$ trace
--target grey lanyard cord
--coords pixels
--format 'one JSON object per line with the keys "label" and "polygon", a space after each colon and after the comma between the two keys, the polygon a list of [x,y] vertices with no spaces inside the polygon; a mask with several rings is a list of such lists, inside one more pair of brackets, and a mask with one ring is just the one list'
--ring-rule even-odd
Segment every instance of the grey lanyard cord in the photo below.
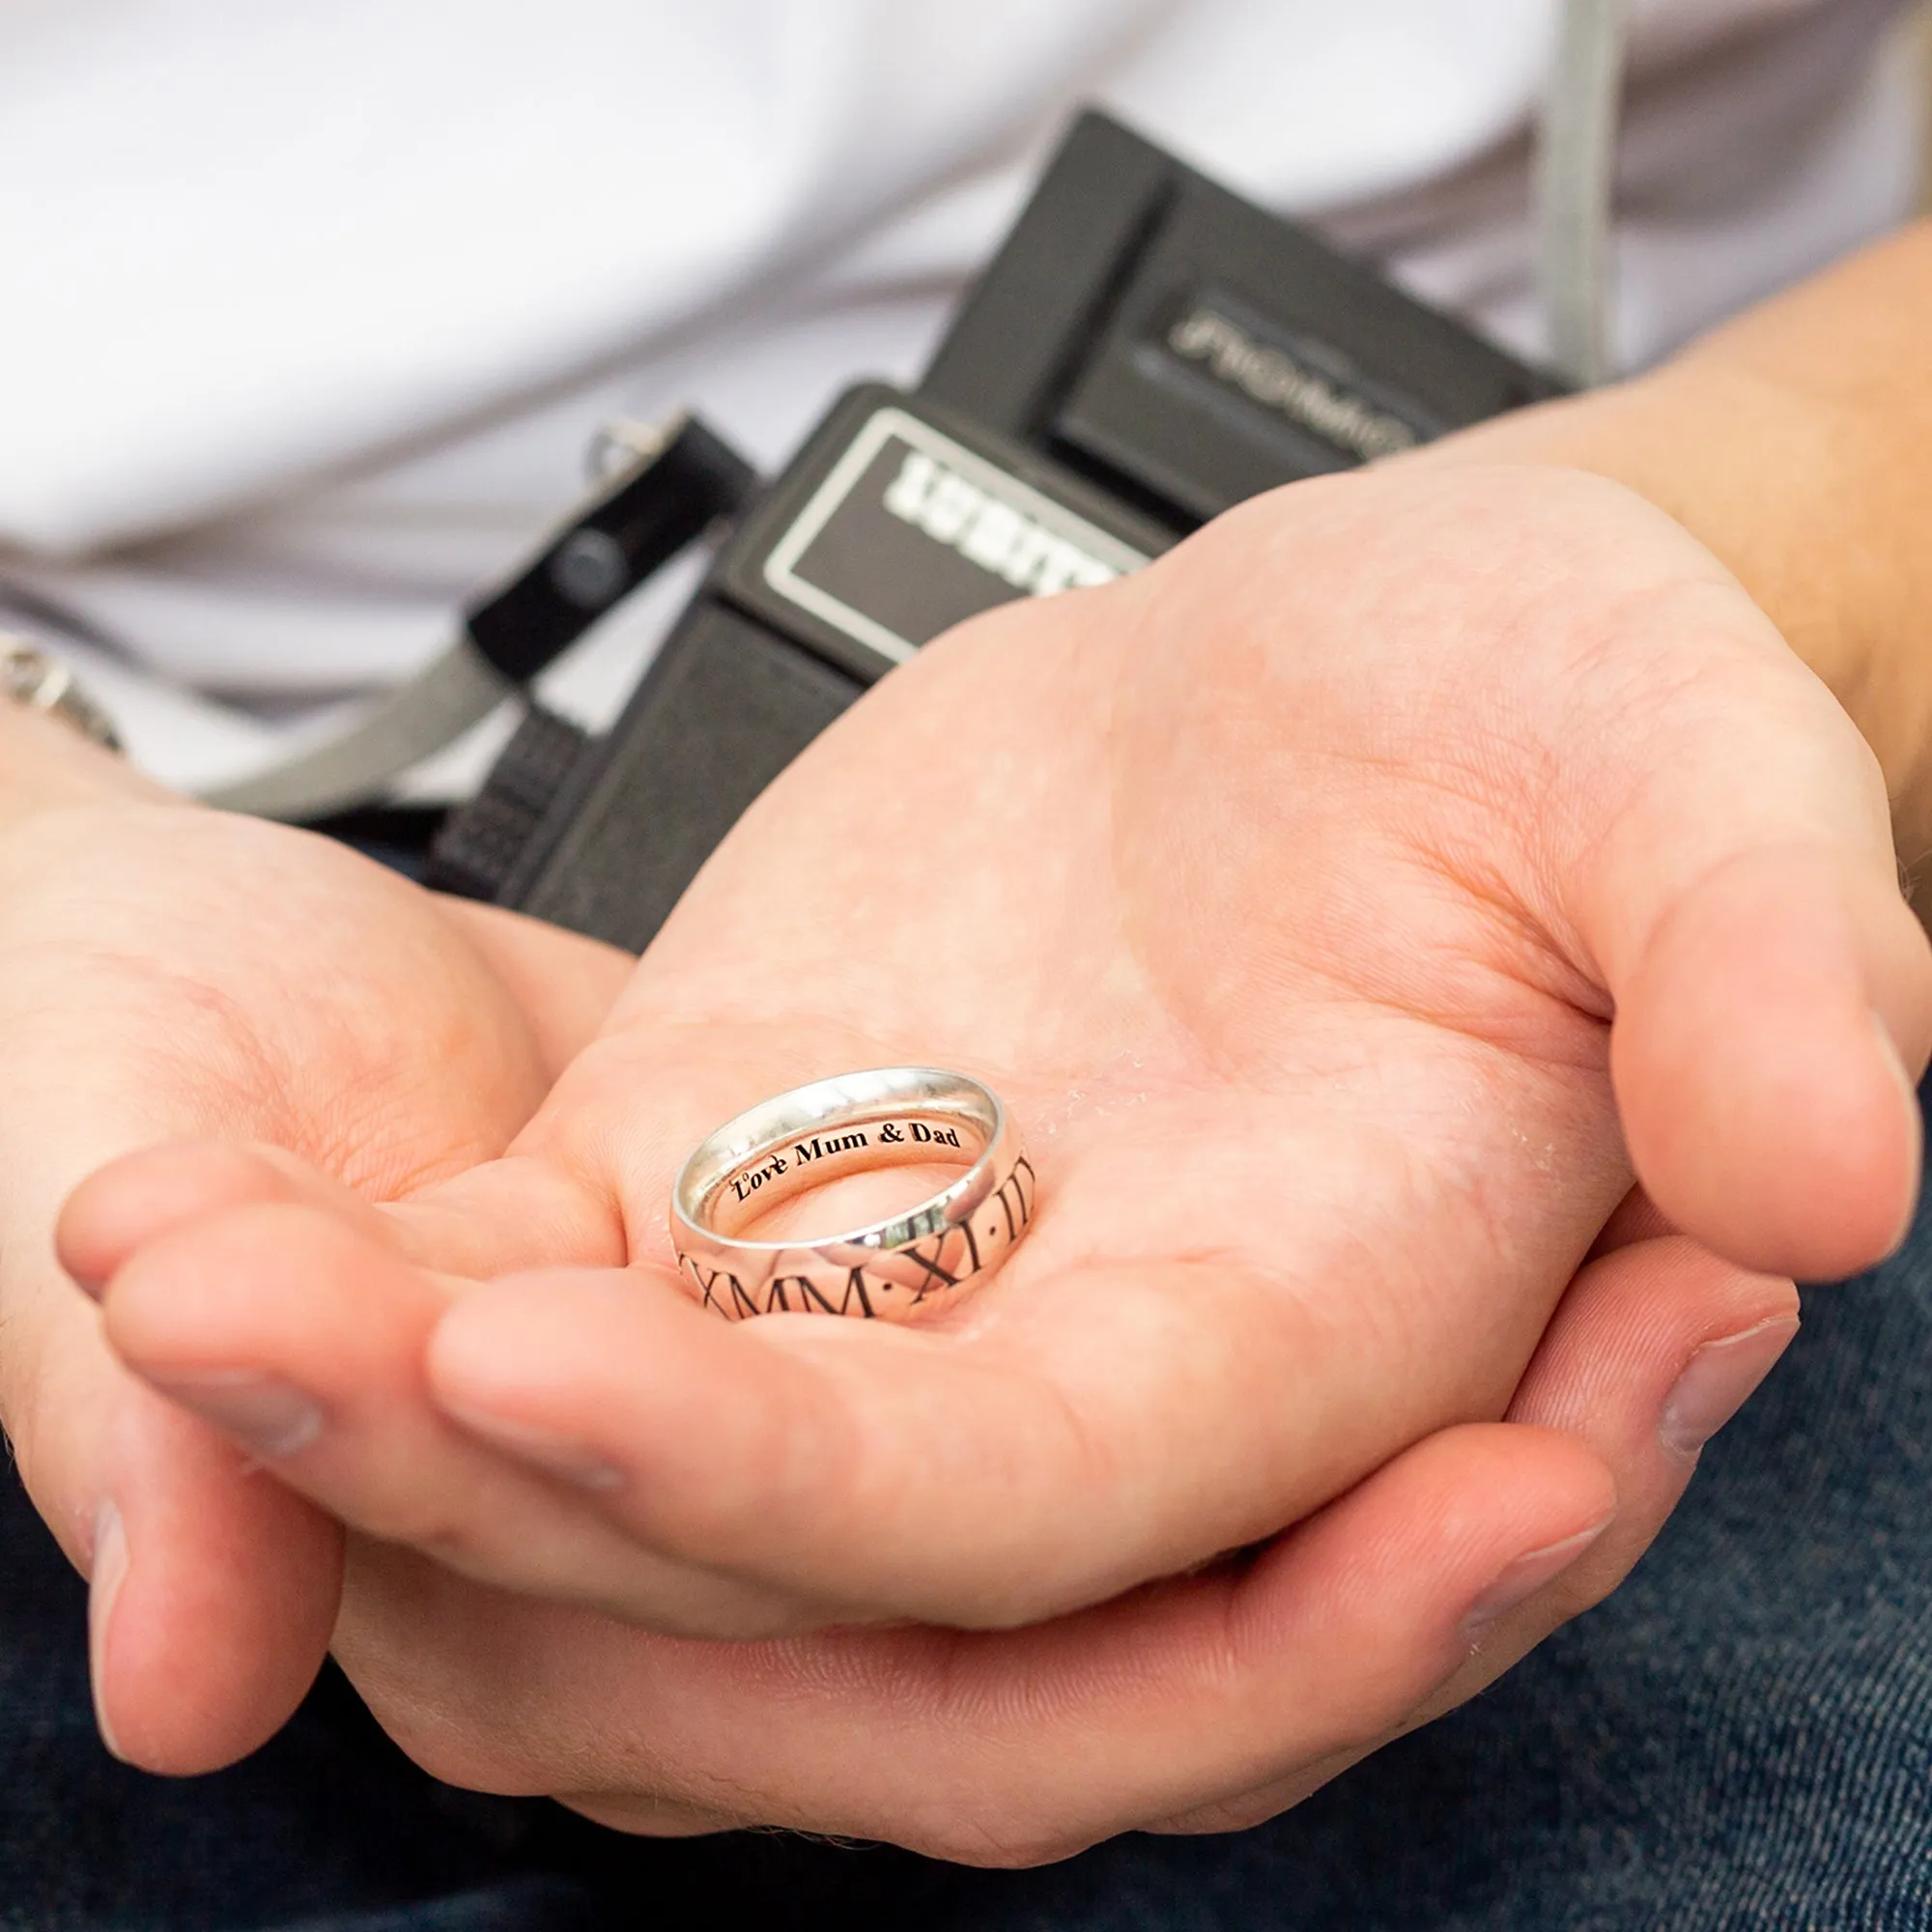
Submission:
{"label": "grey lanyard cord", "polygon": [[1597,386],[1614,374],[1611,329],[1614,307],[1613,217],[1619,103],[1625,66],[1628,0],[1562,0],[1551,77],[1538,130],[1533,189],[1535,239],[1550,361],[1556,372],[1579,387]]}
{"label": "grey lanyard cord", "polygon": [[[395,780],[472,728],[523,688],[492,666],[466,637],[453,643],[401,689],[374,702],[351,727],[309,751],[294,754],[248,778],[202,790],[202,800],[216,807],[274,818],[319,817],[381,796]],[[124,664],[139,665],[138,655],[125,643],[54,600],[0,577],[0,620],[13,619],[56,645],[83,643]]]}
{"label": "grey lanyard cord", "polygon": [[381,797],[398,778],[455,741],[521,692],[521,687],[496,669],[466,638],[448,646],[400,690],[377,701],[350,728],[323,744],[242,780],[201,791],[202,802],[225,810],[283,820],[319,818]]}

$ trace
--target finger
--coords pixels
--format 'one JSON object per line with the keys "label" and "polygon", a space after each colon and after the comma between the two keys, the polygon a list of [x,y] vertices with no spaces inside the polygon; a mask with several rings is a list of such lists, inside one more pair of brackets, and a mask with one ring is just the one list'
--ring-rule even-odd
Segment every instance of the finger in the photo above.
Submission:
{"label": "finger", "polygon": [[[979,1863],[1033,1863],[1379,1732],[1458,1666],[1467,1650],[1463,1622],[1571,1561],[1606,1521],[1614,1504],[1608,1473],[1589,1453],[1549,1433],[1492,1425],[1455,1429],[1419,1445],[1256,1557],[1146,1590],[1070,1618],[1008,1634],[964,1634],[919,1629],[838,1633],[761,1646],[671,1643],[583,1617],[557,1628],[556,1613],[458,1589],[425,1564],[357,1563],[338,1650],[405,1747],[438,1775],[500,1790],[562,1791],[578,1806],[620,1822],[623,1795],[647,1775],[653,1800],[704,1815],[893,1840],[940,1857]],[[428,1621],[440,1633],[435,1656],[410,1639]]]}
{"label": "finger", "polygon": [[549,1475],[509,1461],[454,1427],[426,1397],[422,1367],[428,1338],[459,1285],[415,1266],[355,1216],[345,1218],[305,1201],[249,1205],[162,1235],[143,1245],[114,1276],[102,1295],[107,1337],[122,1360],[159,1394],[196,1414],[324,1509],[369,1535],[416,1546],[463,1572],[624,1611],[664,1628],[746,1636],[828,1621],[838,1605],[809,1604],[652,1552],[611,1526],[594,1505],[601,1470],[554,1458]]}
{"label": "finger", "polygon": [[508,1453],[603,1472],[593,1504],[647,1548],[809,1598],[872,1605],[877,1611],[969,1627],[1002,1627],[1062,1613],[1270,1534],[1341,1492],[1379,1458],[1367,1445],[1424,1432],[1405,1403],[1441,1403],[1426,1363],[1411,1367],[1397,1334],[1376,1355],[1307,1297],[1230,1266],[1173,1263],[1076,1269],[1037,1282],[955,1330],[783,1316],[728,1325],[699,1312],[666,1276],[662,1293],[639,1293],[646,1271],[546,1273],[482,1285],[444,1313],[427,1354],[430,1391],[448,1415]]}
{"label": "finger", "polygon": [[95,1706],[103,1739],[117,1755],[149,1771],[177,1775],[206,1772],[244,1755],[273,1736],[307,1692],[326,1655],[340,1600],[342,1527],[210,1429],[136,1386],[115,1407],[109,1438],[108,1497],[93,1527],[89,1634]]}
{"label": "finger", "polygon": [[488,1162],[402,1201],[377,1204],[283,1148],[197,1139],[152,1147],[110,1162],[76,1187],[62,1211],[57,1233],[61,1260],[77,1284],[94,1295],[144,1243],[244,1205],[312,1205],[376,1242],[441,1271],[489,1273],[548,1259],[612,1264],[622,1262],[622,1226],[565,1167],[513,1156]]}
{"label": "finger", "polygon": [[[1898,890],[1885,788],[1876,763],[1847,719],[1767,628],[1758,655],[1719,643],[1724,676],[1670,693],[1667,722],[1644,713],[1620,726],[1652,734],[1636,768],[1646,774],[1602,836],[1592,836],[1576,858],[1568,896],[1582,940],[1617,1002],[1610,1064],[1637,1177],[1668,1220],[1741,1264],[1812,1278],[1836,1277],[1874,1263],[1903,1236],[1918,1185],[1919,1119],[1911,1085],[1932,1041],[1932,951]],[[1755,696],[1758,728],[1747,735],[1730,729],[1738,705]]]}
{"label": "finger", "polygon": [[611,1195],[565,1163],[515,1151],[440,1183],[418,1195],[384,1207],[401,1249],[424,1264],[475,1280],[537,1266],[622,1267],[628,1254],[624,1218]]}
{"label": "finger", "polygon": [[340,1590],[341,1534],[308,1504],[280,1489],[217,1435],[154,1399],[117,1363],[101,1339],[99,1319],[62,1271],[41,1204],[57,1202],[102,1147],[154,1126],[123,1120],[69,1094],[27,1133],[11,1123],[0,1214],[0,1297],[8,1316],[0,1354],[0,1404],[24,1486],[70,1558],[91,1579],[95,1697],[104,1735],[123,1755],[147,1768],[178,1775],[214,1770],[262,1745],[292,1713],[323,1662]]}
{"label": "finger", "polygon": [[1610,1594],[1641,1557],[1683,1495],[1705,1444],[1737,1413],[1777,1363],[1799,1328],[1799,1296],[1790,1280],[1740,1268],[1679,1236],[1633,1244],[1579,1273],[1520,1384],[1509,1413],[1512,1421],[1559,1431],[1604,1460],[1616,1475],[1620,1504],[1617,1524],[1569,1576],[1486,1633],[1476,1673],[1485,1684],[1559,1625]]}
{"label": "finger", "polygon": [[91,1676],[102,1737],[117,1754],[150,1771],[181,1775],[215,1770],[264,1744],[295,1709],[323,1662],[339,1598],[342,1557],[340,1529],[215,1434],[143,1389],[111,1357],[99,1337],[98,1318],[68,1286],[50,1280],[38,1294],[10,1287],[8,1376],[31,1377],[35,1400],[11,1403],[14,1447],[24,1484],[78,1568],[90,1577]]}
{"label": "finger", "polygon": [[96,1297],[135,1250],[166,1234],[242,1206],[304,1202],[340,1216],[375,1239],[388,1240],[392,1224],[347,1186],[286,1151],[272,1146],[185,1140],[124,1155],[87,1178],[68,1198],[56,1226],[56,1247],[61,1264],[78,1286]]}
{"label": "finger", "polygon": [[[562,1273],[467,1290],[454,1304],[448,1288],[311,1209],[271,1207],[230,1215],[144,1248],[114,1280],[105,1302],[115,1347],[156,1384],[271,1456],[285,1479],[371,1535],[417,1544],[466,1573],[516,1589],[550,1593],[665,1628],[742,1634],[872,1614],[1002,1625],[1083,1602],[1266,1533],[1347,1486],[1336,1449],[1275,1390],[1228,1381],[1219,1337],[1253,1356],[1254,1320],[1221,1320],[1217,1297],[1250,1293],[1222,1270],[1113,1269],[1073,1294],[1065,1318],[1088,1379],[1070,1392],[1061,1361],[1041,1379],[1029,1336],[976,1355],[944,1337],[857,1324],[718,1324],[646,1271]],[[1289,1417],[1266,1467],[1215,1468],[1211,1422],[1192,1425],[1203,1442],[1145,1444],[1146,1470],[1092,1445],[1139,1439],[1099,1407],[1195,1414],[1201,1405],[1149,1400],[1146,1376],[1212,1380],[1251,1406]],[[422,1376],[441,1375],[447,1335],[468,1336],[476,1377],[497,1401],[484,1425],[514,1463],[428,1404]],[[254,1385],[299,1392],[299,1424],[270,1410],[272,1438],[243,1433],[264,1420]],[[458,1388],[444,1382],[437,1400],[476,1428]],[[1070,1527],[1064,1497],[1092,1499],[1091,1520]],[[472,1305],[497,1310],[481,1327],[451,1326]],[[1324,1348],[1312,1333],[1304,1356],[1321,1371]],[[505,1378],[522,1406],[505,1417]],[[223,1413],[240,1385],[242,1413]]]}
{"label": "finger", "polygon": [[1617,1518],[1574,1565],[1517,1605],[1483,1625],[1466,1662],[1373,1746],[1345,1750],[1261,1787],[1242,1790],[1150,1829],[1182,1833],[1240,1831],[1290,1808],[1383,1743],[1451,1710],[1491,1684],[1560,1625],[1607,1597],[1637,1562],[1681,1498],[1703,1444],[1744,1405],[1788,1346],[1798,1327],[1797,1295],[1789,1282],[1738,1269],[1681,1238],[1663,1237],[1633,1244],[1580,1271],[1560,1307],[1510,1407],[1511,1422],[1558,1431],[1593,1451],[1615,1475]]}
{"label": "finger", "polygon": [[1677,1233],[1640,1185],[1632,1188],[1605,1223],[1592,1247],[1590,1259],[1596,1259],[1635,1243],[1660,1238]]}
{"label": "finger", "polygon": [[1919,1166],[1919,1113],[1899,1048],[1922,1064],[1926,970],[1924,934],[1888,880],[1852,876],[1826,855],[1786,851],[1741,856],[1702,882],[1660,922],[1631,978],[1612,1063],[1635,1161],[1659,1206],[1680,1225],[1741,1262],[1831,1279],[1876,1262],[1901,1239],[1914,1208]]}
{"label": "finger", "polygon": [[[736,1634],[884,1615],[999,1627],[1062,1612],[1271,1533],[1345,1489],[1369,1465],[1362,1432],[1388,1430],[1389,1352],[1374,1363],[1306,1299],[1228,1267],[1167,1265],[1090,1270],[1036,1285],[1012,1319],[951,1334],[825,1322],[717,1323],[655,1270],[553,1272],[468,1288],[462,1295],[330,1216],[289,1205],[220,1216],[150,1243],[120,1270],[107,1296],[109,1334],[127,1363],[274,1466],[302,1492],[372,1536],[420,1541],[468,1574],[515,1589],[553,1593],[660,1627]],[[1276,1367],[1285,1358],[1321,1400],[1287,1402]],[[1173,1418],[1155,1441],[1141,1422],[1150,1412]],[[1238,1433],[1224,1426],[1229,1405],[1256,1422]],[[1418,1376],[1418,1403],[1441,1405],[1441,1393]]]}

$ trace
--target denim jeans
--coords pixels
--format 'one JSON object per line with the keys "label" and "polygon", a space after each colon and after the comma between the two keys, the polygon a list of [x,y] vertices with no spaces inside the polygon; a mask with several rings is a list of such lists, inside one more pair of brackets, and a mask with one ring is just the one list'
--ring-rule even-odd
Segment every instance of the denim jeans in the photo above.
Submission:
{"label": "denim jeans", "polygon": [[1684,1506],[1629,1582],[1468,1708],[1383,1751],[1284,1818],[1235,1837],[1179,1839],[1126,1835],[1061,1865],[1025,1873],[966,1871],[891,1851],[753,1833],[680,1842],[624,1839],[540,1802],[493,1800],[437,1785],[391,1748],[339,1676],[327,1675],[281,1736],[242,1766],[172,1784],[117,1766],[95,1741],[86,1682],[83,1591],[10,1479],[0,1499],[0,1929],[303,1928],[316,1932],[579,1932],[601,1927],[729,1925],[1056,1932],[1603,1932],[1932,1927],[1932,1211],[1924,1211],[1904,1252],[1871,1276],[1808,1293],[1803,1333],[1751,1406],[1711,1446]]}

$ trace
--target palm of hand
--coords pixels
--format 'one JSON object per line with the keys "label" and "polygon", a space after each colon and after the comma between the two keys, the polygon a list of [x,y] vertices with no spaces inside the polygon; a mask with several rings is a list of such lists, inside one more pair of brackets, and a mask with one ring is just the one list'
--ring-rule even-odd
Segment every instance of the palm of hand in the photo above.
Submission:
{"label": "palm of hand", "polygon": [[[1470,594],[1449,583],[1402,626],[1387,678],[1352,675],[1389,619],[1383,588],[1269,571],[1231,611],[1220,559],[1205,554],[1160,597],[1134,583],[1090,600],[1008,613],[895,682],[756,807],[654,947],[601,1038],[577,1062],[518,1152],[545,1172],[499,1171],[493,1221],[563,1174],[592,1178],[575,1262],[666,1264],[668,1184],[683,1151],[716,1122],[773,1090],[848,1067],[910,1061],[968,1067],[1001,1091],[1025,1125],[1043,1192],[1040,1221],[995,1284],[915,1341],[862,1326],[754,1325],[718,1348],[803,1352],[839,1377],[872,1377],[827,1465],[917,1464],[916,1485],[868,1492],[867,1513],[898,1512],[883,1565],[943,1498],[961,1566],[896,1599],[886,1568],[865,1584],[895,1612],[996,1623],[1067,1607],[1279,1528],[1433,1426],[1501,1411],[1554,1301],[1630,1182],[1608,1084],[1606,1004],[1566,933],[1541,928],[1517,748],[1496,743],[1505,690],[1438,656],[1439,715],[1418,709],[1407,653]],[[704,1462],[730,1436],[731,1393],[696,1378],[651,1429],[655,1453]],[[691,1555],[753,1562],[775,1533],[755,1504],[743,1526]],[[813,1200],[813,1222],[847,1226],[867,1213],[867,1181]],[[1556,633],[1599,589],[1583,580],[1543,621]],[[1561,727],[1533,715],[1516,725],[1531,756]],[[1238,519],[1208,540],[1256,566]],[[1739,648],[1766,655],[1739,598]],[[1461,852],[1485,854],[1487,878],[1458,875]],[[821,1588],[851,1589],[848,1548]],[[1088,1534],[1065,1533],[1069,1483]],[[991,1440],[1009,1466],[975,1483]],[[1488,732],[1492,779],[1465,749]],[[529,1371],[523,1341],[491,1351]],[[1355,530],[1335,539],[1371,571]]]}
{"label": "palm of hand", "polygon": [[[1349,479],[1252,506],[1133,583],[986,619],[888,683],[763,798],[693,889],[611,1015],[506,1157],[413,1197],[383,1230],[306,1198],[185,1225],[122,1269],[107,1302],[116,1346],[148,1374],[244,1363],[318,1395],[331,1427],[282,1472],[351,1521],[493,1582],[574,1599],[666,1628],[745,1634],[883,1616],[994,1627],[1055,1614],[1270,1534],[1446,1423],[1501,1413],[1556,1299],[1631,1180],[1616,1100],[1650,1187],[1691,1231],[1760,1264],[1853,1262],[1883,1245],[1910,1194],[1911,1100],[1877,1050],[1873,1011],[1915,1052],[1926,1010],[1922,947],[1890,888],[1883,796],[1852,729],[1715,564],[1664,520],[1606,485],[1500,473]],[[699,1134],[754,1098],[829,1070],[907,1060],[957,1065],[998,1087],[1027,1128],[1042,1187],[1034,1236],[966,1306],[913,1332],[806,1318],[724,1326],[696,1312],[672,1282],[664,1208],[675,1164]],[[740,1661],[505,1601],[368,1544],[342,1639],[363,1684],[420,1735],[427,1681],[472,1707],[481,1656],[601,1707],[631,1668],[626,1708],[762,1680],[781,1698],[864,1668],[904,1682],[910,1634],[838,1634]],[[1793,1083],[1778,1047],[1797,1004],[1818,1047],[1808,1110],[1756,1104]],[[879,1829],[863,1806],[797,1800],[757,1812],[836,1830]],[[1729,999],[1729,969],[1764,958],[1748,1000]],[[419,1634],[431,1603],[459,1670]]]}
{"label": "palm of hand", "polygon": [[[623,970],[617,955],[497,916],[441,907],[373,865],[317,838],[170,805],[112,798],[35,819],[0,849],[8,944],[0,955],[0,1009],[9,1019],[0,1118],[0,1297],[9,1342],[0,1363],[0,1409],[35,1499],[76,1561],[89,1565],[103,1498],[156,1553],[138,1583],[158,1612],[142,1619],[141,1654],[124,1659],[130,1710],[143,1702],[134,1679],[167,1686],[157,1728],[129,1739],[151,1763],[177,1758],[167,1709],[186,1716],[192,1765],[232,1754],[272,1730],[313,1672],[332,1625],[341,1563],[339,1528],[249,1468],[222,1438],[156,1399],[112,1361],[95,1316],[54,1266],[51,1222],[61,1198],[102,1161],[159,1140],[217,1137],[270,1143],[374,1198],[405,1192],[496,1153],[528,1119],[562,1061],[604,1012]],[[195,1176],[190,1198],[215,1207],[235,1182],[219,1161]],[[124,1203],[136,1228],[154,1205],[139,1191]]]}

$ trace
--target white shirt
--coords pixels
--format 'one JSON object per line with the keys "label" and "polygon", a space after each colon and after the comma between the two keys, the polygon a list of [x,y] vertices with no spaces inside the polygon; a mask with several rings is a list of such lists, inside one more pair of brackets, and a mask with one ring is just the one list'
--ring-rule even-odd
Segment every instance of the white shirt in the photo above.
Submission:
{"label": "white shirt", "polygon": [[[1548,66],[1555,0],[9,0],[0,19],[0,577],[56,599],[121,641],[134,663],[82,653],[143,763],[185,783],[259,762],[292,706],[393,682],[437,650],[461,601],[516,556],[572,497],[597,423],[693,403],[761,461],[776,465],[838,387],[861,373],[910,379],[1073,106],[1095,98],[1244,194],[1309,219],[1523,354],[1541,349],[1525,225],[1527,131]],[[1619,349],[1632,365],[1903,218],[1918,173],[1915,88],[1882,46],[1898,0],[1636,0],[1619,194]],[[678,586],[668,587],[553,673],[551,695],[587,718],[609,714]]]}

